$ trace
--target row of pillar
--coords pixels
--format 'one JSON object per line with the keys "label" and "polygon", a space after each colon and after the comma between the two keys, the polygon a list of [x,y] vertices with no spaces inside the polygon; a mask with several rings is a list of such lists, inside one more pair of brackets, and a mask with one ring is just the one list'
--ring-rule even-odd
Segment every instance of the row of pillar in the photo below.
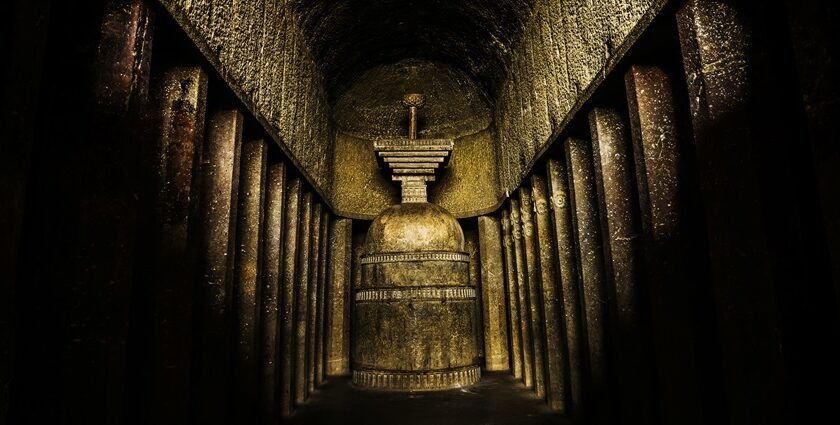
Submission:
{"label": "row of pillar", "polygon": [[[786,157],[772,141],[778,138],[759,117],[780,117],[786,109],[763,92],[779,85],[756,71],[768,61],[759,41],[759,17],[769,14],[740,2],[688,0],[676,13],[675,26],[660,25],[657,29],[679,39],[678,55],[639,55],[643,62],[625,65],[623,79],[605,86],[624,85],[624,97],[609,89],[575,118],[588,133],[567,136],[495,215],[479,218],[482,265],[488,256],[490,288],[501,288],[506,324],[492,323],[485,304],[485,337],[503,335],[510,373],[554,409],[585,423],[782,423],[807,414],[784,407],[784,387],[796,383],[802,392],[810,388],[806,370],[822,370],[834,376],[837,370],[826,355],[815,355],[813,365],[804,360],[801,345],[810,334],[836,335],[831,278],[819,261],[821,246],[793,248],[777,241],[819,241],[823,237],[808,225],[807,204],[800,201],[781,205],[768,197],[768,186],[811,185],[794,155]],[[793,294],[805,287],[823,294],[823,302]],[[490,367],[491,338],[485,342]],[[668,62],[681,55],[682,63]],[[810,393],[815,401],[824,396]]]}
{"label": "row of pillar", "polygon": [[235,109],[214,111],[206,125],[206,137],[202,138],[208,79],[200,68],[178,68],[164,72],[156,110],[160,112],[160,134],[155,145],[155,242],[150,245],[158,249],[149,293],[154,319],[149,330],[151,348],[148,411],[152,423],[191,420],[200,423],[277,423],[281,416],[288,416],[324,382],[327,362],[325,342],[327,314],[327,276],[331,228],[346,226],[346,220],[335,220],[315,193],[273,154],[266,139],[250,137],[243,131],[244,115]]}
{"label": "row of pillar", "polygon": [[243,115],[236,110],[217,111],[209,120],[203,147],[201,141],[208,79],[200,68],[178,68],[164,73],[162,86],[160,134],[155,155],[158,167],[156,178],[156,232],[160,254],[153,283],[154,328],[150,332],[154,352],[150,388],[149,410],[153,424],[172,421],[190,412],[198,423],[248,422],[277,423],[279,417],[288,416],[324,382],[327,375],[345,375],[349,368],[349,288],[351,219],[333,218],[316,194],[280,160],[273,159],[266,140],[243,138]]}
{"label": "row of pillar", "polygon": [[[101,29],[95,51],[73,54],[74,61],[92,60],[94,66],[50,70],[50,77],[62,80],[50,97],[45,110],[58,109],[36,150],[41,163],[34,171],[41,176],[30,189],[22,265],[29,270],[48,270],[22,276],[16,289],[17,352],[13,385],[7,377],[5,336],[1,423],[42,423],[46,422],[183,424],[278,423],[306,401],[329,374],[344,374],[349,367],[349,249],[352,232],[350,220],[333,217],[327,206],[226,88],[203,64],[199,52],[179,51],[177,61],[166,52],[153,56],[152,47],[156,32],[155,7],[144,0],[107,0],[87,6],[77,14],[95,23],[52,17],[58,33],[64,26]],[[51,52],[77,51],[61,44],[96,45],[91,33],[54,41]],[[181,43],[166,20],[159,46]],[[93,67],[95,84],[80,90],[63,78],[84,81]],[[76,9],[53,4],[55,14],[73,16]]]}

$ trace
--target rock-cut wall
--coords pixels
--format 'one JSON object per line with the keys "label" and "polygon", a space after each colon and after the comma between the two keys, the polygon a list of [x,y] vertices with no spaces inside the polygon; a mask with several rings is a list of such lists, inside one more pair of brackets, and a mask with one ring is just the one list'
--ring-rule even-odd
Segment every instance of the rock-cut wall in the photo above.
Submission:
{"label": "rock-cut wall", "polygon": [[285,2],[269,0],[160,0],[161,4],[167,9],[251,111],[321,194],[328,196],[331,176],[332,144],[333,137],[329,108],[324,90],[323,77],[312,56],[310,45],[300,29],[300,16]]}
{"label": "rock-cut wall", "polygon": [[514,190],[528,173],[531,167],[548,145],[564,128],[572,117],[639,35],[656,15],[667,0],[536,0],[530,19],[526,22],[521,38],[512,50],[506,78],[496,100],[494,119],[498,134],[497,147],[498,171],[502,192]]}

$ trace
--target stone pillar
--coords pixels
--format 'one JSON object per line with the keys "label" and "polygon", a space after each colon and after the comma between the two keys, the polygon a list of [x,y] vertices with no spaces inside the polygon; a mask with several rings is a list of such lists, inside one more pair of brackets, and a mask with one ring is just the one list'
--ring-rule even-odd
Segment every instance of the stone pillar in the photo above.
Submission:
{"label": "stone pillar", "polygon": [[565,161],[558,161],[550,159],[547,164],[547,174],[548,192],[551,209],[557,259],[557,271],[560,285],[568,367],[568,391],[566,411],[575,422],[584,417],[584,388],[586,357],[585,347],[586,339],[583,325],[584,321],[581,303],[580,278],[576,250],[572,206]]}
{"label": "stone pillar", "polygon": [[320,260],[322,204],[316,201],[313,206],[311,215],[310,230],[310,255],[308,292],[309,306],[308,304],[306,361],[307,377],[307,394],[315,391],[315,368],[316,346],[318,291],[318,278],[319,264]]}
{"label": "stone pillar", "polygon": [[243,144],[240,177],[236,254],[235,259],[233,304],[234,318],[234,337],[236,341],[234,353],[234,409],[236,419],[245,422],[255,421],[258,381],[258,349],[257,341],[259,326],[259,300],[263,212],[264,204],[267,146],[263,140],[249,140]]}
{"label": "stone pillar", "polygon": [[509,370],[507,319],[506,309],[504,264],[502,258],[502,242],[498,219],[491,216],[480,216],[478,220],[478,228],[481,274],[481,284],[483,316],[483,327],[485,351],[485,366],[487,371],[505,371]]}
{"label": "stone pillar", "polygon": [[[753,60],[757,42],[751,30],[755,23],[748,2],[693,0],[687,2],[676,14],[690,103],[700,187],[709,254],[710,276],[715,302],[724,386],[722,395],[727,405],[728,421],[733,424],[761,423],[770,425],[784,423],[789,396],[784,390],[786,385],[784,355],[798,347],[785,345],[782,337],[784,330],[779,315],[780,289],[786,284],[785,279],[806,279],[807,267],[796,270],[787,269],[797,261],[795,252],[787,251],[791,256],[779,256],[778,242],[790,238],[788,218],[770,210],[791,211],[791,205],[778,200],[779,189],[773,182],[784,188],[787,182],[776,179],[789,173],[782,159],[772,171],[763,172],[776,150],[776,144],[788,144],[787,140],[777,140],[761,127],[773,127],[769,114],[756,115],[768,107],[756,101],[761,97],[756,89],[757,65]],[[779,218],[778,222],[764,223],[769,216]],[[765,195],[764,191],[772,187],[774,193]],[[764,87],[771,93],[776,92],[774,87]],[[809,247],[801,246],[796,249],[803,252]]]}
{"label": "stone pillar", "polygon": [[352,257],[352,219],[338,218],[331,222],[329,237],[329,257],[327,282],[327,299],[328,305],[326,317],[327,363],[327,375],[332,376],[348,375],[350,371],[350,297]]}
{"label": "stone pillar", "polygon": [[226,110],[215,113],[211,120],[202,159],[202,177],[199,231],[199,258],[200,266],[197,274],[196,317],[198,321],[195,348],[195,363],[194,394],[192,409],[195,422],[204,423],[223,423],[228,403],[229,369],[231,362],[231,295],[229,290],[233,282],[233,260],[235,256],[235,227],[238,203],[239,173],[243,116],[236,110]]}
{"label": "stone pillar", "polygon": [[[55,216],[47,215],[46,221],[58,220],[73,232],[65,245],[58,228],[45,242],[64,245],[62,255],[72,260],[53,281],[38,287],[37,302],[54,286],[60,315],[59,321],[37,338],[59,338],[61,351],[45,354],[45,360],[60,365],[60,374],[48,377],[59,401],[48,410],[61,411],[61,420],[77,423],[114,423],[125,417],[125,393],[131,389],[127,378],[133,371],[128,363],[128,347],[134,282],[146,271],[144,265],[135,264],[134,259],[141,255],[138,224],[148,219],[142,215],[141,180],[147,170],[143,156],[147,134],[132,130],[143,121],[138,112],[147,104],[154,11],[144,1],[105,1],[99,31],[95,21],[51,3],[49,13],[57,16],[50,20],[48,55],[57,50],[83,48],[74,56],[77,68],[87,71],[68,70],[44,78],[47,104],[41,105],[48,119],[38,121],[47,156],[62,150],[53,145],[63,144],[75,147],[64,160],[73,164],[57,164],[58,170],[42,167],[49,181],[51,175],[73,184],[66,186],[73,204],[63,204],[55,186],[49,188],[44,201],[53,207]],[[58,87],[77,76],[87,78],[87,89]],[[39,252],[33,264],[39,275],[56,264],[43,264]],[[89,25],[86,30],[73,33],[73,37],[53,36],[59,34]],[[36,400],[53,389],[35,388]],[[95,41],[97,31],[100,37],[95,52],[89,51]],[[8,67],[15,67],[15,57],[5,60]],[[76,116],[74,123],[56,115]],[[36,227],[46,227],[45,221],[32,221]],[[4,140],[3,144],[19,144],[19,140]],[[89,54],[96,57],[95,65],[88,62]],[[4,208],[12,200],[3,199]],[[23,374],[22,379],[38,379]],[[16,319],[21,326],[27,319]],[[27,362],[18,355],[16,361]],[[79,39],[65,42],[62,38]],[[18,300],[29,301],[16,294]],[[14,6],[6,13],[15,13]],[[18,310],[27,316],[30,311]],[[31,413],[37,417],[46,413]]]}
{"label": "stone pillar", "polygon": [[556,269],[557,261],[553,238],[551,219],[549,215],[548,190],[545,178],[537,174],[531,176],[531,184],[535,215],[535,231],[537,243],[537,252],[539,259],[539,279],[541,280],[544,317],[544,329],[545,349],[546,393],[548,405],[552,410],[565,411],[566,405],[568,383],[566,346],[563,317],[563,299]]}
{"label": "stone pillar", "polygon": [[308,309],[309,303],[308,296],[311,248],[311,230],[313,205],[311,193],[307,191],[302,194],[299,242],[295,284],[294,344],[295,348],[294,367],[294,404],[299,405],[304,402],[308,394],[306,361],[308,321]]}
{"label": "stone pillar", "polygon": [[522,228],[522,242],[524,254],[527,286],[528,290],[528,303],[530,310],[530,322],[532,346],[534,391],[538,397],[545,397],[545,361],[544,322],[542,293],[543,289],[540,274],[540,266],[536,243],[536,237],[534,229],[533,212],[534,207],[530,189],[522,186],[519,190],[519,194]]}
{"label": "stone pillar", "polygon": [[286,182],[286,168],[284,162],[274,162],[267,167],[263,245],[260,300],[260,330],[259,351],[260,355],[259,416],[259,424],[276,424],[279,420],[280,399],[278,394],[280,379],[278,363],[280,354],[278,336],[281,311],[280,307],[282,260],[283,255]]}
{"label": "stone pillar", "polygon": [[511,224],[510,213],[507,208],[503,208],[501,214],[504,261],[504,279],[507,301],[508,319],[509,353],[511,368],[514,378],[519,379],[523,379],[522,350],[522,346],[517,279],[516,278],[514,245]]}
{"label": "stone pillar", "polygon": [[326,372],[326,306],[327,302],[326,291],[327,266],[329,259],[329,225],[331,217],[329,212],[324,207],[320,224],[320,238],[317,289],[317,303],[316,320],[315,377],[316,386],[324,383]]}
{"label": "stone pillar", "polygon": [[204,131],[207,82],[207,75],[198,67],[171,69],[164,74],[156,91],[159,135],[155,144],[156,174],[155,184],[154,243],[156,253],[148,291],[151,301],[152,316],[149,367],[147,378],[148,418],[152,423],[183,422],[188,421],[193,328],[193,288],[195,260],[194,236],[189,235],[190,226],[196,230],[199,172]]}
{"label": "stone pillar", "polygon": [[624,76],[630,116],[646,263],[645,267],[650,297],[652,328],[657,371],[661,421],[666,424],[702,423],[701,386],[697,357],[696,322],[694,318],[696,290],[695,285],[696,277],[690,275],[690,263],[686,258],[687,252],[682,228],[685,224],[682,215],[682,195],[685,185],[680,144],[684,135],[680,134],[671,78],[663,68],[650,66],[632,66]]}
{"label": "stone pillar", "polygon": [[[364,226],[357,226],[353,225],[352,248],[352,253],[353,257],[352,261],[351,278],[350,304],[349,306],[351,322],[350,326],[351,336],[349,339],[351,354],[353,349],[353,339],[352,332],[354,331],[352,323],[355,317],[356,311],[355,295],[362,284],[362,268],[361,259],[364,254],[366,232],[361,229]],[[351,363],[351,371],[352,369],[352,362]],[[352,354],[350,356],[352,361]]]}
{"label": "stone pillar", "polygon": [[649,423],[653,421],[653,395],[652,381],[653,371],[649,349],[650,344],[649,325],[646,312],[647,290],[643,283],[642,263],[644,259],[640,240],[641,232],[638,214],[638,197],[634,183],[633,151],[625,118],[615,109],[595,108],[589,114],[590,130],[592,138],[595,170],[605,261],[605,270],[609,289],[611,329],[614,343],[611,358],[615,367],[617,396],[621,420],[631,423]]}
{"label": "stone pillar", "polygon": [[516,282],[519,310],[523,371],[523,383],[528,388],[533,388],[533,372],[533,346],[531,334],[531,312],[527,279],[527,272],[525,262],[525,256],[523,244],[522,227],[520,219],[521,215],[520,204],[518,200],[511,198],[509,206],[510,208],[511,230],[513,238],[514,266],[516,273]]}
{"label": "stone pillar", "polygon": [[477,230],[471,226],[477,222],[470,220],[472,222],[466,223],[469,227],[464,232],[466,252],[470,255],[469,272],[469,285],[475,288],[476,295],[475,299],[476,303],[476,309],[475,332],[477,343],[480,362],[484,360],[485,356],[484,347],[484,334],[481,328],[484,321],[482,318],[483,312],[481,296],[481,273],[479,237]]}
{"label": "stone pillar", "polygon": [[142,0],[110,0],[105,3],[96,68],[96,81],[93,85],[97,102],[103,108],[125,112],[135,105],[144,103],[148,95],[149,79],[155,16],[154,9]]}
{"label": "stone pillar", "polygon": [[613,423],[614,408],[612,397],[608,359],[607,320],[606,301],[608,297],[606,288],[596,194],[596,180],[594,174],[591,144],[583,140],[570,138],[565,141],[567,167],[569,174],[569,184],[573,210],[572,219],[574,226],[583,303],[583,319],[588,355],[586,410],[593,423]]}
{"label": "stone pillar", "polygon": [[301,216],[301,181],[297,177],[289,181],[286,187],[286,198],[285,205],[282,271],[280,302],[280,334],[279,351],[280,395],[279,393],[281,415],[286,418],[292,413],[294,399],[294,386],[295,332],[295,293],[297,278],[297,261],[299,246],[301,238],[300,230]]}

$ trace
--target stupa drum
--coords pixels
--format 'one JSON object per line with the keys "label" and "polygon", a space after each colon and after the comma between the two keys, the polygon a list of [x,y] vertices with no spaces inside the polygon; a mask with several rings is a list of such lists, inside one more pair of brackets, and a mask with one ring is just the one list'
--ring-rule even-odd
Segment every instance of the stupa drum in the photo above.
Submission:
{"label": "stupa drum", "polygon": [[463,231],[455,218],[443,208],[426,201],[426,181],[434,181],[434,171],[445,164],[452,147],[452,140],[416,140],[416,109],[422,106],[422,96],[410,95],[403,100],[410,112],[409,139],[376,142],[375,149],[381,164],[393,171],[393,179],[402,182],[402,203],[385,209],[370,225],[365,244],[365,255],[361,258],[362,277],[360,287],[355,290],[352,363],[354,384],[364,387],[397,390],[436,390],[468,386],[480,378],[476,337],[475,288],[469,284],[469,255],[465,252]]}

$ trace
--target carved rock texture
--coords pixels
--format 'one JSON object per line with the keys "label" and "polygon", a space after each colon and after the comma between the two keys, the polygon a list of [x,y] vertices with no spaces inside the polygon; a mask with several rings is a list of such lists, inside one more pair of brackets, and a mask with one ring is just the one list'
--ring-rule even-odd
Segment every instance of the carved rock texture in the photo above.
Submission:
{"label": "carved rock texture", "polygon": [[301,17],[288,3],[264,0],[248,1],[223,0],[161,0],[162,4],[173,16],[245,104],[319,191],[325,194],[329,186],[332,132],[322,75],[312,54],[310,43],[301,30]]}
{"label": "carved rock texture", "polygon": [[[364,155],[341,156],[342,162],[333,161],[337,137],[330,118],[351,133],[343,137],[370,141],[402,126],[400,122],[389,123],[383,128],[352,119],[351,109],[375,111],[383,106],[370,105],[382,96],[352,88],[374,74],[393,68],[436,69],[432,76],[470,95],[462,106],[450,95],[451,105],[441,105],[440,116],[430,116],[429,132],[463,132],[457,135],[483,134],[480,148],[491,155],[462,161],[464,177],[490,170],[491,179],[479,183],[493,185],[486,193],[472,195],[461,189],[463,184],[441,185],[438,197],[458,218],[479,215],[499,206],[505,195],[517,187],[530,168],[663,5],[665,0],[492,0],[407,2],[398,0],[369,2],[302,0],[237,2],[233,0],[161,0],[234,90],[331,206],[337,202],[343,215],[368,219],[377,213],[364,205],[339,201],[346,187],[376,192],[373,199],[389,199],[393,194],[384,183],[363,187],[332,184],[346,173],[333,173],[334,165],[360,171],[370,170]],[[486,119],[485,105],[490,105],[490,120]],[[453,181],[463,181],[453,168]],[[461,126],[477,129],[466,134]],[[394,103],[392,112],[399,113],[399,105]],[[373,176],[364,180],[377,183]],[[470,119],[460,119],[474,112]]]}

